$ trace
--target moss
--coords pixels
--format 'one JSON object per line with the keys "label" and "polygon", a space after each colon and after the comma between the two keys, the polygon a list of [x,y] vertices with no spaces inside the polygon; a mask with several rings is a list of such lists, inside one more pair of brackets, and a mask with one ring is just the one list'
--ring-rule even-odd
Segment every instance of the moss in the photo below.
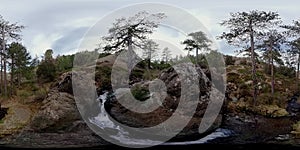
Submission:
{"label": "moss", "polygon": [[289,113],[283,108],[281,108],[276,105],[263,105],[253,106],[247,102],[243,101],[239,101],[235,103],[231,102],[229,102],[228,107],[227,105],[228,110],[235,112],[241,112],[246,113],[244,112],[250,113],[257,114],[268,117],[274,118],[287,116]]}
{"label": "moss", "polygon": [[299,121],[293,125],[293,131],[300,132],[300,121]]}
{"label": "moss", "polygon": [[248,111],[248,109],[250,106],[251,105],[244,101],[239,101],[237,102],[229,102],[227,106],[228,110],[234,112],[244,112]]}
{"label": "moss", "polygon": [[288,115],[289,114],[285,109],[281,108],[276,105],[260,105],[255,107],[254,106],[253,110],[255,113],[265,116],[274,118],[279,117],[283,117]]}
{"label": "moss", "polygon": [[242,74],[251,74],[251,71],[246,69],[238,69],[237,71]]}
{"label": "moss", "polygon": [[299,121],[292,126],[293,130],[293,131],[290,132],[294,135],[295,138],[299,139],[300,137],[300,121]]}

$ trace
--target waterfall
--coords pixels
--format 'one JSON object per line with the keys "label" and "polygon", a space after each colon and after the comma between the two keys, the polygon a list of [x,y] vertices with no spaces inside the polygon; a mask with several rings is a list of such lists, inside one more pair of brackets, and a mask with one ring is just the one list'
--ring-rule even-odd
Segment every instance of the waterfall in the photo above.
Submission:
{"label": "waterfall", "polygon": [[[157,143],[161,143],[160,141],[156,141],[147,139],[137,139],[130,136],[128,132],[127,132],[119,126],[115,125],[116,124],[112,121],[111,121],[104,107],[104,103],[105,103],[108,92],[105,92],[105,93],[99,96],[97,100],[100,102],[99,105],[100,109],[101,109],[100,113],[96,117],[89,119],[90,122],[96,125],[100,128],[104,130],[110,128],[110,129],[114,129],[119,132],[118,133],[113,135],[110,135],[110,137],[124,144],[133,145],[157,145]],[[218,129],[214,132],[198,140],[193,141],[175,142],[167,142],[161,145],[184,145],[199,144],[206,143],[207,141],[221,137],[227,137],[231,135],[231,131],[226,129],[220,129],[222,128]]]}

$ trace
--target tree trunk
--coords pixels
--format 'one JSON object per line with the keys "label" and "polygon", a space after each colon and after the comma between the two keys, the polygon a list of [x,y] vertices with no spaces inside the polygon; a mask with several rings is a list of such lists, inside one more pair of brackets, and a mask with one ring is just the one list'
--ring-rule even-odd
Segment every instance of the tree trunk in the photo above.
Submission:
{"label": "tree trunk", "polygon": [[4,85],[5,83],[3,79],[4,72],[5,71],[3,70],[7,68],[4,68],[5,63],[4,65],[4,60],[5,44],[5,29],[3,25],[2,30],[2,48],[1,52],[2,50],[1,55],[1,94],[4,95],[5,95]]}
{"label": "tree trunk", "polygon": [[169,63],[168,62],[168,58],[167,53],[165,59],[165,64]]}
{"label": "tree trunk", "polygon": [[257,92],[257,86],[256,71],[256,61],[255,57],[254,44],[254,32],[252,26],[252,20],[250,20],[250,25],[249,23],[250,31],[250,36],[251,48],[251,52],[252,68],[252,72],[253,88],[253,104],[256,105],[257,94],[258,90]]}
{"label": "tree trunk", "polygon": [[275,84],[274,77],[274,64],[273,55],[272,46],[272,42],[270,46],[271,58],[271,77],[272,79],[271,84],[271,88],[272,98],[274,101],[274,88]]}
{"label": "tree trunk", "polygon": [[299,76],[300,62],[300,52],[298,55],[297,65],[296,78],[297,89],[299,93],[300,88],[299,87]]}
{"label": "tree trunk", "polygon": [[8,96],[7,87],[7,75],[6,68],[7,70],[6,65],[6,57],[4,54],[4,60],[3,58],[4,62],[3,66],[4,64],[3,70],[4,68],[4,95],[5,97]]}
{"label": "tree trunk", "polygon": [[128,57],[127,55],[128,59],[127,65],[129,73],[130,73],[133,68],[133,62],[132,57],[133,59],[132,55],[133,57],[133,49],[132,45],[133,41],[132,40],[132,36],[130,31],[128,31]]}
{"label": "tree trunk", "polygon": [[2,51],[3,51],[1,48],[0,59],[1,59],[0,62],[1,63],[0,66],[1,64],[0,69],[0,77],[1,79],[0,80],[1,84],[0,82],[0,87],[1,95],[3,95],[3,55]]}
{"label": "tree trunk", "polygon": [[10,83],[11,87],[11,95],[13,95],[14,87],[14,81],[13,83],[14,79],[14,71],[15,73],[14,66],[14,54],[12,54],[11,57],[11,80],[10,78],[11,82],[10,80],[11,85]]}
{"label": "tree trunk", "polygon": [[18,81],[18,89],[20,87],[21,81],[21,75],[19,71],[17,75]]}
{"label": "tree trunk", "polygon": [[272,57],[269,55],[273,55],[271,53],[271,47],[268,52],[268,67],[267,74],[270,74],[271,76],[271,71],[272,67],[271,62]]}
{"label": "tree trunk", "polygon": [[[148,69],[150,69],[151,65],[151,49],[149,49],[149,54],[148,58],[149,56],[148,61]],[[150,46],[151,48],[151,45]]]}
{"label": "tree trunk", "polygon": [[198,48],[196,48],[196,64],[199,64],[198,52]]}

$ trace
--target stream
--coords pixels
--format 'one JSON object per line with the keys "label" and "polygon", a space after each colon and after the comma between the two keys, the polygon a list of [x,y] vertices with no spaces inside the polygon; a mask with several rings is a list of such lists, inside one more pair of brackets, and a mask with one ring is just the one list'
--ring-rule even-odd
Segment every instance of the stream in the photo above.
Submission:
{"label": "stream", "polygon": [[[129,135],[129,133],[125,131],[122,127],[115,125],[115,123],[114,122],[110,120],[109,116],[104,107],[104,105],[108,93],[106,92],[98,97],[100,110],[101,110],[98,116],[89,119],[89,121],[100,128],[104,130],[110,130],[108,129],[116,130],[117,134],[110,135],[110,138],[114,138],[113,139],[118,141],[123,144],[130,145],[157,145],[162,142],[148,139],[138,139],[133,137]],[[230,130],[222,128],[219,128],[210,134],[200,139],[193,141],[173,142],[166,142],[160,145],[184,145],[201,144],[206,143],[210,140],[216,139],[219,138],[228,137],[234,133]]]}

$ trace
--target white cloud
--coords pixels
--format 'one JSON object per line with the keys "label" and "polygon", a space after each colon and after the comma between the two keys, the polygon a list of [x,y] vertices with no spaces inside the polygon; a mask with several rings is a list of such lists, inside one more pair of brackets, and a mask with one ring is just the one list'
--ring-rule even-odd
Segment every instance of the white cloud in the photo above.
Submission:
{"label": "white cloud", "polygon": [[[38,56],[42,56],[47,49],[51,49],[52,48],[51,46],[54,41],[62,37],[63,36],[58,33],[55,33],[47,35],[43,34],[40,34],[32,37],[32,40],[30,42],[32,44],[29,46],[34,48],[28,50],[33,54]],[[24,41],[28,43],[29,41]]]}
{"label": "white cloud", "polygon": [[70,27],[73,28],[90,27],[96,23],[99,19],[100,18],[94,17],[85,17],[83,18],[78,18],[67,20],[66,21],[57,23],[55,26],[59,28],[66,28]]}

